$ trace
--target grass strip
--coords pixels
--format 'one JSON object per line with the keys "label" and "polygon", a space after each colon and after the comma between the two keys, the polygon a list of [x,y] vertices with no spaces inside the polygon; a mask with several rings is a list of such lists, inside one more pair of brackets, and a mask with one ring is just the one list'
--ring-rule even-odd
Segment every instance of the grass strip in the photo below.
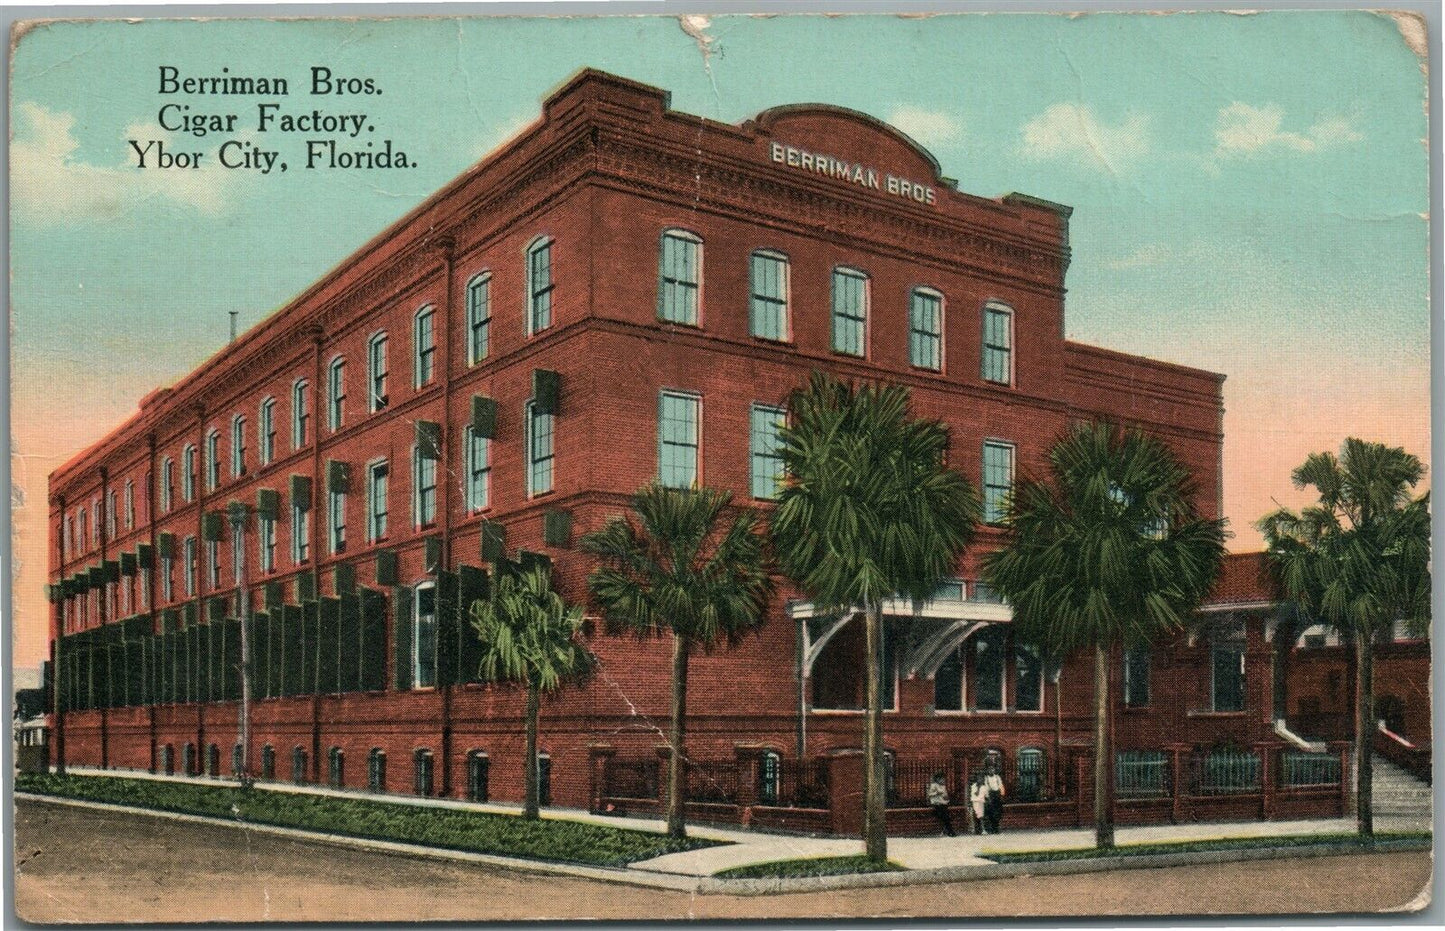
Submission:
{"label": "grass strip", "polygon": [[816,877],[904,871],[904,867],[892,861],[879,863],[863,855],[843,856],[805,858],[752,864],[731,868],[714,874],[716,878],[725,879],[781,878]]}
{"label": "grass strip", "polygon": [[977,855],[1001,864],[1010,863],[1049,862],[1087,859],[1233,850],[1244,850],[1270,848],[1301,848],[1319,846],[1357,845],[1362,849],[1392,842],[1431,839],[1429,831],[1376,833],[1372,841],[1360,838],[1356,833],[1313,834],[1171,842],[1162,842],[1120,845],[1108,850],[1091,847],[1018,852],[983,851]]}
{"label": "grass strip", "polygon": [[351,798],[272,791],[259,786],[246,790],[237,785],[202,785],[154,780],[45,774],[18,774],[15,791],[222,818],[247,823],[310,830],[367,839],[419,844],[451,850],[599,866],[620,866],[670,853],[717,845],[718,841],[690,838],[675,841],[665,835],[610,826],[555,819],[528,821],[513,815],[420,806],[362,798]]}

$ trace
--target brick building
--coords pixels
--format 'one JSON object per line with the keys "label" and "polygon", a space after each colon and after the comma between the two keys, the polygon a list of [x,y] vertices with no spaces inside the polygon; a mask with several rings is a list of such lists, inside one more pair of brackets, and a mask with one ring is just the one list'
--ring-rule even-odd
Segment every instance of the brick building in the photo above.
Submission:
{"label": "brick building", "polygon": [[[814,369],[909,386],[915,412],[949,423],[952,463],[975,481],[994,510],[1018,470],[1040,470],[1049,445],[1072,419],[1101,416],[1141,425],[1165,440],[1195,473],[1206,517],[1220,513],[1222,376],[1072,342],[1063,338],[1069,208],[1016,193],[992,200],[959,192],[928,153],[899,131],[863,114],[823,105],[780,106],[736,127],[669,110],[664,91],[587,70],[546,99],[539,122],[445,187],[179,383],[143,398],[137,415],[50,476],[51,578],[62,718],[54,750],[72,764],[221,774],[237,766],[240,616],[253,616],[252,769],[267,777],[402,792],[520,798],[521,694],[475,681],[475,648],[458,616],[492,558],[521,550],[551,558],[564,592],[582,599],[588,566],[572,542],[613,514],[649,479],[720,486],[765,509],[778,481],[773,442],[785,396]],[[987,750],[997,750],[1019,799],[1037,800],[1040,822],[1082,813],[1091,702],[1091,668],[1081,657],[1052,670],[1009,636],[1007,611],[976,580],[979,555],[999,540],[989,527],[916,624],[896,605],[888,639],[894,708],[884,725],[903,796],[914,769],[945,760],[955,781]],[[811,616],[782,592],[759,634],[693,661],[689,756],[717,767],[716,805],[807,808],[801,787],[861,739],[860,622]],[[1180,785],[1201,747],[1258,745],[1273,760],[1268,609],[1223,597],[1187,638],[1118,661],[1117,744],[1141,779],[1121,818],[1272,812],[1254,796],[1192,805]],[[543,705],[549,795],[557,804],[598,807],[652,792],[668,706],[669,645],[593,633],[601,674]],[[1334,790],[1296,798],[1297,806],[1338,801]],[[816,827],[797,811],[775,822]]]}

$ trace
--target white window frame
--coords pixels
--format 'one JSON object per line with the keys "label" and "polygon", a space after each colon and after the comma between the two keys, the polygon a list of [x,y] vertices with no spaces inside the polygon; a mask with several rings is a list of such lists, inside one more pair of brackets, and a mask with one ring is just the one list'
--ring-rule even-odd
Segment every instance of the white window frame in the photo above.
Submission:
{"label": "white window frame", "polygon": [[[871,335],[871,277],[863,270],[850,266],[841,265],[833,267],[830,277],[830,350],[836,354],[853,358],[868,359]],[[839,346],[839,320],[855,321],[855,317],[845,317],[839,314],[838,305],[838,286],[840,277],[861,281],[861,296],[862,302],[861,317],[858,321],[861,325],[861,330],[859,351],[853,352]]]}
{"label": "white window frame", "polygon": [[310,509],[301,507],[293,501],[292,507],[291,528],[291,549],[292,561],[294,565],[303,565],[309,561],[310,533],[309,529],[310,521]]}
{"label": "white window frame", "polygon": [[1009,461],[1007,494],[1012,494],[1015,484],[1017,453],[1016,444],[1006,440],[995,438],[986,438],[982,445],[980,473],[980,488],[982,492],[982,502],[984,506],[983,523],[995,525],[1001,522],[1006,514],[1003,504],[999,505],[1001,509],[996,519],[990,519],[988,509],[989,505],[987,476],[988,466],[988,451],[990,447],[1008,450]]}
{"label": "white window frame", "polygon": [[[524,407],[526,486],[528,499],[552,492],[556,484],[556,449],[557,437],[556,416],[549,414],[540,414],[535,411],[535,401],[528,401]],[[548,473],[548,486],[544,489],[537,488],[534,479],[535,466],[538,460],[534,459],[533,439],[534,433],[534,419],[540,417],[551,417],[549,466]]]}
{"label": "white window frame", "polygon": [[123,504],[125,517],[124,524],[127,531],[134,530],[135,518],[134,479],[127,479],[124,487]]}
{"label": "white window frame", "polygon": [[346,492],[328,491],[327,496],[327,515],[328,521],[327,532],[328,548],[330,555],[340,555],[346,551]]}
{"label": "white window frame", "polygon": [[327,365],[327,397],[328,429],[334,433],[343,428],[345,415],[345,355],[337,355]]}
{"label": "white window frame", "polygon": [[[792,341],[791,314],[790,273],[791,265],[789,257],[780,251],[765,248],[754,250],[749,256],[749,330],[751,336],[773,342],[787,343]],[[759,302],[772,305],[776,298],[759,294],[755,277],[754,259],[763,259],[777,262],[780,267],[781,312],[781,335],[773,336],[760,332],[757,310]]]}
{"label": "white window frame", "polygon": [[183,448],[182,459],[182,496],[184,501],[188,503],[194,501],[196,497],[198,473],[198,454],[197,447],[193,444],[188,444]]}
{"label": "white window frame", "polygon": [[[374,543],[385,539],[388,532],[390,497],[389,462],[382,457],[368,463],[366,467],[367,543]],[[378,472],[381,468],[385,470],[386,486],[383,496],[386,500],[387,511],[377,512],[377,484]],[[382,521],[378,528],[378,517]]]}
{"label": "white window frame", "polygon": [[114,540],[116,536],[117,522],[117,511],[116,492],[113,488],[107,491],[105,502],[105,524],[107,541]]}
{"label": "white window frame", "polygon": [[[1014,383],[1015,359],[1014,309],[1007,303],[996,300],[989,300],[983,305],[981,323],[980,357],[981,361],[980,376],[985,383],[1011,387]],[[1005,379],[999,379],[988,377],[988,364],[990,348],[987,339],[989,315],[992,313],[1002,314],[1006,319],[1007,347],[998,351],[1007,352]]]}
{"label": "white window frame", "polygon": [[207,434],[205,444],[204,458],[206,486],[208,493],[219,489],[221,470],[219,459],[219,440],[220,434],[218,429],[212,428]]}
{"label": "white window frame", "polygon": [[[555,257],[551,249],[555,241],[551,236],[537,236],[527,247],[525,254],[526,310],[526,335],[530,337],[551,327],[555,319],[555,296],[556,277],[553,269]],[[547,283],[540,288],[534,280],[533,255],[543,251],[547,251]],[[537,321],[538,297],[546,295],[547,314],[545,322],[538,326]]]}
{"label": "white window frame", "polygon": [[368,413],[377,413],[385,409],[389,403],[389,347],[387,331],[383,330],[372,334],[367,343],[367,378]]}
{"label": "white window frame", "polygon": [[[411,680],[413,689],[429,689],[436,687],[438,666],[435,648],[439,635],[437,619],[436,583],[432,581],[424,581],[413,587],[411,646],[412,675]],[[421,642],[422,614],[420,609],[421,593],[425,590],[432,590],[433,609],[431,615],[433,654],[431,658],[431,671],[430,682],[423,684],[421,673]]]}
{"label": "white window frame", "polygon": [[198,582],[198,553],[197,540],[195,536],[187,536],[183,542],[183,555],[184,565],[183,570],[185,578],[185,589],[187,597],[196,595]]}
{"label": "white window frame", "polygon": [[[466,332],[465,336],[468,355],[468,365],[473,366],[485,360],[490,355],[490,326],[492,315],[490,303],[490,287],[492,275],[490,270],[484,270],[471,277],[466,286]],[[482,301],[475,300],[479,293],[486,298]],[[479,311],[484,309],[484,315],[479,315]],[[481,338],[477,339],[478,332],[482,334]]]}
{"label": "white window frame", "polygon": [[292,448],[294,452],[305,447],[309,441],[309,429],[310,414],[307,395],[309,390],[309,381],[304,378],[299,378],[293,382],[291,390],[292,416]]}
{"label": "white window frame", "polygon": [[[667,487],[680,488],[691,488],[700,487],[703,483],[702,455],[703,445],[703,402],[702,395],[696,392],[664,388],[659,391],[658,398],[657,444],[658,454],[657,476],[659,482]],[[685,444],[669,443],[664,440],[664,406],[669,399],[691,402],[695,417],[694,427],[695,439],[693,446],[692,481],[685,486],[669,484],[663,474],[664,460],[663,452],[669,445],[681,447]]]}
{"label": "white window frame", "polygon": [[[487,509],[490,505],[491,463],[490,438],[476,436],[469,425],[464,430],[463,446],[464,458],[464,480],[466,495],[466,507],[468,513],[478,513]],[[481,456],[483,463],[478,467],[475,445],[479,441],[481,445]],[[475,480],[476,473],[480,473],[480,493],[478,496]]]}
{"label": "white window frame", "polygon": [[275,415],[276,401],[273,396],[269,396],[262,400],[258,410],[258,451],[260,465],[264,467],[271,464],[275,457]]}
{"label": "white window frame", "polygon": [[240,414],[233,415],[231,430],[231,471],[233,479],[243,477],[246,473],[245,457],[246,453],[245,442],[245,432],[246,418]]}
{"label": "white window frame", "polygon": [[[439,475],[440,469],[438,460],[421,456],[421,446],[413,445],[412,450],[412,504],[413,530],[427,529],[435,525],[437,518]],[[424,490],[422,476],[425,463],[430,463],[432,471],[431,490],[431,512],[429,521],[423,513],[423,502]]]}
{"label": "white window frame", "polygon": [[[659,321],[683,326],[702,327],[704,249],[702,237],[689,230],[675,227],[662,230],[659,241],[657,317]],[[689,281],[675,274],[668,274],[675,269],[668,269],[666,261],[669,240],[693,247],[694,259],[693,280]],[[676,303],[668,300],[670,294],[687,295],[691,295],[691,306],[684,300],[683,312],[685,317],[690,311],[691,319],[679,319],[669,315],[670,304]]]}
{"label": "white window frame", "polygon": [[[947,302],[942,292],[935,288],[920,284],[909,290],[908,311],[908,347],[910,367],[922,371],[941,374],[945,372],[946,346],[945,340],[947,312]],[[915,327],[915,300],[919,297],[929,298],[937,302],[938,310],[938,324],[936,333],[927,333]],[[919,361],[914,354],[914,332],[922,332],[937,340],[937,365],[930,365]]]}
{"label": "white window frame", "polygon": [[[435,307],[429,303],[418,310],[413,319],[413,362],[414,388],[419,390],[432,384],[436,378],[436,360],[437,348]],[[423,322],[430,322],[429,346],[423,344]]]}
{"label": "white window frame", "polygon": [[275,571],[276,523],[276,519],[268,517],[258,517],[258,561],[260,569],[264,574],[269,574]]}

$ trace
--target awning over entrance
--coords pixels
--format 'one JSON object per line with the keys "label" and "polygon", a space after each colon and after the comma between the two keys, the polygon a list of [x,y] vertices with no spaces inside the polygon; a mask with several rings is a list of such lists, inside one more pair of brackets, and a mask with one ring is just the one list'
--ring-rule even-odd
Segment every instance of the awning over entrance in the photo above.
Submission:
{"label": "awning over entrance", "polygon": [[[899,673],[904,676],[932,676],[954,650],[985,625],[1011,622],[1012,609],[996,601],[937,599],[918,604],[906,599],[892,599],[883,603],[882,612],[885,617],[904,618],[907,631],[903,649],[899,656]],[[850,622],[862,618],[862,610],[856,608],[840,612],[818,611],[811,602],[789,602],[788,610],[792,618],[804,621],[804,676],[810,676],[815,662],[829,641]]]}

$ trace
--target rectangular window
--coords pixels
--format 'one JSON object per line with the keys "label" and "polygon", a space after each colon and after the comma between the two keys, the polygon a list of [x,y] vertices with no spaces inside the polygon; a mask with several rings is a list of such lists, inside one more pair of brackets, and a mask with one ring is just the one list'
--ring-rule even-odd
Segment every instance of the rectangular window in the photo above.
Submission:
{"label": "rectangular window", "polygon": [[1124,652],[1124,704],[1130,707],[1147,707],[1150,703],[1150,649],[1147,643],[1126,648]]}
{"label": "rectangular window", "polygon": [[246,471],[245,422],[245,418],[239,416],[233,419],[232,440],[232,478],[244,476]]}
{"label": "rectangular window", "polygon": [[293,420],[292,425],[292,442],[293,450],[298,450],[304,447],[308,442],[309,410],[308,384],[304,379],[293,384],[292,401]]}
{"label": "rectangular window", "polygon": [[551,257],[551,240],[536,243],[528,252],[528,336],[551,326],[552,320],[553,279]]}
{"label": "rectangular window", "polygon": [[696,326],[698,320],[699,271],[701,256],[701,243],[693,236],[680,232],[669,232],[664,234],[661,241],[659,303],[658,315],[661,320]]}
{"label": "rectangular window", "polygon": [[1016,684],[1015,707],[1016,711],[1027,711],[1034,712],[1042,710],[1043,672],[1043,663],[1039,650],[1033,645],[1018,643],[1015,647],[1015,678]]}
{"label": "rectangular window", "polygon": [[838,268],[833,270],[832,283],[832,347],[835,352],[861,357],[866,356],[867,317],[868,313],[868,277],[862,273],[852,269]]}
{"label": "rectangular window", "polygon": [[473,279],[468,286],[467,297],[468,349],[468,362],[473,366],[488,357],[491,316],[490,303],[490,276],[484,275]]}
{"label": "rectangular window", "polygon": [[431,584],[417,587],[413,637],[413,680],[415,687],[430,687],[435,685],[436,673],[436,652],[437,630],[436,591],[435,586]]}
{"label": "rectangular window", "polygon": [[134,484],[132,480],[127,480],[124,490],[124,500],[125,527],[127,531],[134,529],[135,521],[135,511]]}
{"label": "rectangular window", "polygon": [[207,491],[214,491],[219,487],[221,470],[219,456],[219,434],[213,430],[206,438],[206,459]]}
{"label": "rectangular window", "polygon": [[244,576],[244,558],[245,552],[243,532],[240,526],[233,526],[231,539],[233,568],[232,581],[239,585]]}
{"label": "rectangular window", "polygon": [[535,412],[535,405],[529,402],[526,407],[528,475],[528,496],[534,496],[552,491],[554,466],[554,415]]}
{"label": "rectangular window", "polygon": [[99,546],[102,526],[102,514],[101,510],[102,506],[100,499],[98,498],[93,500],[92,504],[93,518],[91,526],[91,531],[92,535],[91,542],[93,547]]}
{"label": "rectangular window", "polygon": [[789,282],[789,264],[787,259],[778,253],[764,252],[754,252],[750,258],[751,297],[750,305],[751,331],[754,336],[777,341],[789,340],[789,311],[788,304]]}
{"label": "rectangular window", "polygon": [[346,513],[346,493],[333,491],[328,494],[329,537],[330,551],[333,555],[344,553],[346,548]]}
{"label": "rectangular window", "polygon": [[1004,709],[1005,663],[1004,649],[1006,632],[1001,625],[987,625],[973,637],[974,653],[974,709],[981,711],[1000,711]]}
{"label": "rectangular window", "polygon": [[87,546],[87,510],[82,506],[78,512],[78,549],[84,550]]}
{"label": "rectangular window", "polygon": [[474,434],[469,426],[465,432],[465,453],[466,495],[467,509],[474,512],[485,509],[489,504],[490,462],[490,442],[488,438]]}
{"label": "rectangular window", "polygon": [[781,452],[782,448],[781,431],[786,425],[786,409],[755,404],[750,409],[751,494],[753,498],[763,500],[776,498],[781,489],[784,472]]}
{"label": "rectangular window", "polygon": [[387,385],[388,371],[387,348],[387,339],[384,333],[373,337],[368,346],[368,357],[370,389],[369,396],[369,411],[373,413],[386,409],[388,402]]}
{"label": "rectangular window", "polygon": [[343,359],[337,358],[332,362],[328,371],[328,426],[334,432],[342,427],[344,420],[345,378],[345,365]]}
{"label": "rectangular window", "polygon": [[196,595],[197,573],[197,542],[195,537],[186,537],[183,548],[185,569],[185,590],[187,597]]}
{"label": "rectangular window", "polygon": [[309,510],[293,504],[292,510],[291,535],[292,561],[297,565],[304,564],[309,559]]}
{"label": "rectangular window", "polygon": [[371,464],[368,471],[368,540],[372,542],[384,539],[387,533],[389,465],[386,461]]}
{"label": "rectangular window", "polygon": [[211,591],[219,590],[221,583],[221,575],[219,553],[219,542],[211,540],[206,542],[209,586]]}
{"label": "rectangular window", "polygon": [[107,493],[105,504],[106,514],[105,513],[106,540],[113,540],[116,536],[117,517],[116,494],[113,490]]}
{"label": "rectangular window", "polygon": [[660,395],[659,410],[659,478],[664,486],[675,488],[691,488],[698,482],[698,459],[700,399],[694,395],[663,391]]}
{"label": "rectangular window", "polygon": [[416,528],[426,528],[432,526],[436,518],[437,460],[422,455],[420,449],[413,449],[414,516]]}
{"label": "rectangular window", "polygon": [[986,523],[1000,523],[1006,515],[1007,501],[1012,489],[1014,448],[1007,443],[986,442],[983,447],[983,491],[984,519]]}
{"label": "rectangular window", "polygon": [[269,398],[262,403],[260,410],[260,421],[258,426],[260,450],[260,461],[263,466],[268,465],[273,461],[275,454],[275,399]]}
{"label": "rectangular window", "polygon": [[417,314],[414,326],[414,373],[415,387],[420,388],[430,384],[433,378],[435,350],[434,311],[429,308]]}
{"label": "rectangular window", "polygon": [[1011,384],[1011,312],[1004,308],[989,306],[984,308],[982,359],[982,377],[987,381],[1000,384]]}
{"label": "rectangular window", "polygon": [[934,677],[934,701],[935,709],[941,711],[963,711],[963,688],[964,654],[961,648],[951,652],[938,668]]}
{"label": "rectangular window", "polygon": [[167,603],[171,602],[174,597],[173,580],[173,569],[174,559],[171,557],[165,557],[161,559],[161,576],[163,600]]}
{"label": "rectangular window", "polygon": [[1212,682],[1212,710],[1218,712],[1239,712],[1245,710],[1245,636],[1242,622],[1221,624],[1211,634]]}
{"label": "rectangular window", "polygon": [[268,574],[275,571],[276,528],[274,518],[258,518],[259,551],[261,571]]}
{"label": "rectangular window", "polygon": [[923,289],[916,289],[911,293],[910,314],[910,362],[913,366],[934,371],[942,371],[942,296],[934,292]]}

